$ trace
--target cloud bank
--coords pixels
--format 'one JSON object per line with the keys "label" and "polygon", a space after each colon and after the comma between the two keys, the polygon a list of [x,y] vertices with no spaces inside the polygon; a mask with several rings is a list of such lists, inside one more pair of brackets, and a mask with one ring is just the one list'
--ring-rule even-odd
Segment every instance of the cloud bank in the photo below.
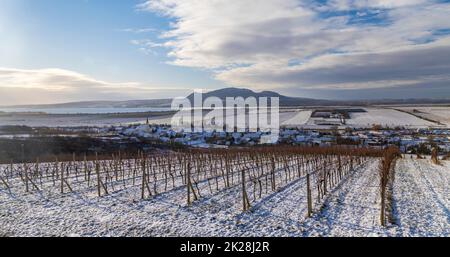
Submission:
{"label": "cloud bank", "polygon": [[171,30],[159,34],[164,43],[150,46],[167,48],[171,64],[186,67],[192,67],[213,71],[217,79],[234,86],[243,86],[258,89],[290,88],[313,89],[361,89],[426,86],[437,83],[441,85],[450,82],[450,1],[402,0],[367,0],[363,1],[343,0],[314,1],[310,0],[241,0],[237,1],[219,0],[202,1],[198,0],[148,0],[139,5],[139,9],[157,13],[170,19],[172,25]]}
{"label": "cloud bank", "polygon": [[167,92],[174,91],[178,91],[179,89],[167,87],[162,88],[154,87],[135,82],[117,83],[98,80],[83,74],[63,69],[37,69],[33,70],[19,69],[0,68],[0,106],[5,105],[36,104],[77,101],[81,99],[85,101],[94,100],[119,100],[140,99],[168,97],[160,94],[161,91]]}

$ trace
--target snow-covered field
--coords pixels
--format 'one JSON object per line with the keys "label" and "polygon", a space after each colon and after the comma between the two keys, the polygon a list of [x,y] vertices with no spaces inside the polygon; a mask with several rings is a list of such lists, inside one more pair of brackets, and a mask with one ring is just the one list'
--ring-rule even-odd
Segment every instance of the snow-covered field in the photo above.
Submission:
{"label": "snow-covered field", "polygon": [[[57,115],[35,114],[14,114],[10,115],[0,115],[0,126],[21,125],[35,127],[67,127],[88,126],[92,127],[97,126],[103,126],[122,125],[136,123],[140,123],[144,124],[148,115],[146,114],[138,114],[133,117],[126,117],[126,114],[120,114],[113,116],[106,114],[73,114],[69,115],[65,114]],[[155,120],[158,116],[154,116]]]}
{"label": "snow-covered field", "polygon": [[251,212],[242,213],[241,187],[234,187],[212,194],[203,196],[190,207],[186,206],[186,187],[176,188],[145,201],[139,200],[140,189],[135,187],[117,191],[111,195],[98,198],[95,194],[73,193],[61,195],[56,192],[51,194],[10,194],[0,186],[0,236],[439,236],[450,236],[450,184],[450,162],[443,162],[442,166],[432,165],[430,161],[405,158],[398,161],[393,191],[394,207],[394,219],[398,222],[386,228],[379,226],[380,201],[379,197],[378,160],[372,160],[362,166],[342,180],[340,184],[326,197],[322,204],[314,204],[315,215],[307,219],[306,181],[304,176],[278,188],[276,193],[265,195],[262,199],[252,203]]}
{"label": "snow-covered field", "polygon": [[422,119],[414,116],[410,114],[395,110],[391,109],[375,108],[366,108],[367,113],[355,113],[351,114],[351,119],[348,120],[346,124],[357,127],[369,127],[375,124],[392,127],[399,126],[404,126],[414,128],[436,126],[437,124]]}
{"label": "snow-covered field", "polygon": [[325,203],[321,211],[308,222],[308,236],[361,236],[422,237],[450,237],[450,161],[442,161],[442,165],[433,165],[429,159],[418,160],[408,157],[398,160],[395,170],[395,179],[393,185],[393,211],[392,216],[394,223],[385,228],[379,225],[380,206],[379,179],[376,170],[377,164],[375,163],[367,169],[355,174],[334,191]]}
{"label": "snow-covered field", "polygon": [[[391,109],[391,108],[374,107],[372,108],[363,108],[368,112],[356,113],[351,113],[351,119],[347,120],[346,126],[361,128],[371,128],[374,124],[391,127],[402,126],[412,128],[438,127],[440,124],[426,120],[428,117],[432,120],[438,121],[447,126],[450,126],[450,108],[444,107],[424,107],[420,110],[424,110],[423,117],[426,119],[422,119],[420,115],[413,115],[406,112],[402,112],[403,108],[396,108],[400,110]],[[311,109],[282,109],[279,114],[280,124],[284,126],[292,126],[308,128],[318,128],[331,127],[327,125],[317,125],[316,122],[324,119],[320,118],[312,118],[311,116],[313,112]],[[164,123],[170,124],[171,120],[170,116],[160,119],[154,119],[150,118],[151,122],[163,124]],[[339,123],[339,119],[328,119],[327,120]],[[238,120],[245,120],[245,116],[241,117],[238,117]],[[433,115],[424,112],[427,111],[432,112]]]}
{"label": "snow-covered field", "polygon": [[447,126],[448,127],[450,127],[450,107],[445,107],[433,106],[425,107],[419,106],[421,107],[404,107],[396,108],[402,110],[403,110],[414,113],[415,115],[439,122]]}
{"label": "snow-covered field", "polygon": [[[102,114],[74,114],[70,115],[61,114],[57,115],[21,114],[6,115],[0,116],[0,126],[9,125],[44,126],[56,127],[87,126],[104,126],[134,124],[139,123],[144,124],[149,119],[150,123],[157,124],[171,124],[172,120],[172,114],[161,114],[153,115],[146,113],[138,113],[131,115],[123,113],[114,115]],[[364,113],[353,113],[345,126],[362,127],[370,127],[374,124],[379,124],[385,126],[403,126],[412,128],[433,127],[440,125],[425,119],[441,122],[445,126],[450,126],[450,107],[395,107],[398,111],[391,108],[375,107],[371,108],[364,108],[368,111]],[[316,128],[324,128],[328,125],[316,125],[316,120],[323,120],[319,118],[311,118],[312,109],[301,109],[292,108],[290,109],[280,109],[279,117],[280,125],[287,126],[296,126],[315,129]],[[244,122],[246,119],[246,115],[236,117],[239,122]],[[414,108],[422,112],[410,114]],[[339,122],[340,120],[333,120]]]}
{"label": "snow-covered field", "polygon": [[[146,113],[136,113],[130,116],[126,113],[112,114],[99,113],[93,114],[60,114],[56,115],[36,114],[24,114],[18,114],[4,115],[0,116],[0,126],[17,125],[33,126],[38,127],[44,126],[57,127],[95,126],[107,126],[116,125],[137,124],[135,123],[145,124],[148,118],[151,124],[171,124],[172,120],[172,114],[162,115],[161,114],[153,115]],[[285,125],[303,125],[308,121],[311,115],[312,111],[300,109],[281,109],[279,114],[280,120],[280,124]],[[237,115],[237,121],[245,121],[246,117],[245,115]]]}
{"label": "snow-covered field", "polygon": [[293,113],[294,114],[292,117],[292,113],[280,113],[280,121],[281,125],[291,126],[295,126],[302,125],[306,124],[310,118],[312,114],[312,110],[298,110]]}
{"label": "snow-covered field", "polygon": [[[303,125],[307,123],[311,116],[312,112],[311,110],[297,109],[281,109],[279,113],[279,121],[280,125],[285,126],[299,126]],[[154,118],[150,117],[150,122],[157,124],[171,124],[172,120],[172,117]],[[246,115],[238,114],[236,118],[237,122],[244,122],[248,119]],[[216,118],[222,119],[225,117],[219,116]],[[141,120],[143,124],[146,120]],[[265,115],[270,115],[269,113]]]}
{"label": "snow-covered field", "polygon": [[450,161],[445,161],[440,165],[433,165],[430,160],[420,160],[407,158],[398,161],[396,171],[394,187],[394,216],[398,225],[398,236],[450,236]]}
{"label": "snow-covered field", "polygon": [[[99,198],[95,196],[95,192],[73,193],[61,195],[57,192],[38,194],[26,194],[19,192],[11,194],[4,190],[0,191],[0,235],[9,236],[262,236],[302,236],[305,231],[303,224],[307,218],[306,183],[306,177],[303,176],[284,186],[279,186],[277,192],[252,203],[253,207],[251,212],[242,213],[241,187],[232,187],[211,195],[204,195],[190,207],[186,206],[186,187],[177,188],[146,201],[139,200],[140,188],[134,187]],[[284,175],[279,172],[277,181],[284,181]]]}

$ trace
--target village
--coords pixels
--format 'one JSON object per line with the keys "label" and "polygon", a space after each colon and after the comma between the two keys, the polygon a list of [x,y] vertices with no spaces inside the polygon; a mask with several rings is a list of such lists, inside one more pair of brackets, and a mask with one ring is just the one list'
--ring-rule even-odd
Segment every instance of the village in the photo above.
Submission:
{"label": "village", "polygon": [[147,124],[143,125],[114,126],[97,129],[97,137],[104,138],[113,138],[123,140],[131,140],[137,142],[144,140],[153,140],[161,143],[174,144],[197,148],[222,148],[277,144],[317,146],[343,145],[360,146],[367,146],[383,148],[393,145],[398,146],[403,153],[416,154],[414,153],[429,154],[433,148],[437,147],[441,153],[446,153],[450,152],[450,129],[446,128],[434,129],[430,128],[410,129],[397,127],[395,128],[384,128],[380,126],[374,125],[372,129],[354,128],[348,127],[344,129],[331,128],[321,129],[310,129],[294,127],[284,127],[280,128],[279,137],[277,141],[267,140],[269,133],[260,131],[254,132],[233,132],[215,131],[193,132],[176,131],[167,125],[152,125]]}

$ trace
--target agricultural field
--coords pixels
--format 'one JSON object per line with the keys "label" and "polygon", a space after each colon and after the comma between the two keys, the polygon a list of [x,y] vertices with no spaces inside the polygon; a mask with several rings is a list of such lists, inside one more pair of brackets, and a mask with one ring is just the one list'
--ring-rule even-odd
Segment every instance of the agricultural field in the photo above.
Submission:
{"label": "agricultural field", "polygon": [[418,117],[422,117],[422,118],[440,123],[440,124],[445,126],[450,127],[450,107],[440,106],[418,106],[414,107],[401,107],[395,108],[410,113]]}
{"label": "agricultural field", "polygon": [[[350,117],[345,124],[339,125],[344,127],[365,128],[370,128],[375,124],[387,127],[393,127],[400,126],[410,128],[445,127],[450,127],[449,113],[450,108],[446,107],[423,107],[418,109],[424,111],[420,113],[412,113],[413,108],[405,107],[367,107],[362,109],[366,112],[351,113]],[[310,117],[315,109],[303,109],[292,108],[288,109],[281,109],[279,115],[280,125],[285,126],[302,127],[311,129],[329,127],[326,125],[317,125],[317,122],[322,120],[336,122],[336,119],[324,119]],[[161,119],[156,119],[150,118],[151,123],[164,124],[170,124],[172,117],[166,117]],[[245,117],[238,116],[236,120],[245,120]]]}
{"label": "agricultural field", "polygon": [[367,113],[355,113],[351,115],[351,119],[347,121],[348,126],[359,127],[370,127],[374,124],[385,126],[393,127],[398,126],[402,126],[412,128],[419,128],[436,126],[437,124],[433,122],[425,120],[410,114],[396,110],[385,108],[366,108]]}
{"label": "agricultural field", "polygon": [[311,116],[312,112],[311,110],[303,110],[299,109],[301,110],[296,110],[293,112],[280,112],[280,121],[281,125],[288,126],[297,126],[306,124],[309,120]]}
{"label": "agricultural field", "polygon": [[[434,165],[430,161],[401,157],[393,167],[395,175],[394,184],[381,183],[380,166],[386,171],[386,153],[371,149],[285,147],[281,148],[255,148],[251,150],[211,150],[150,156],[142,154],[135,156],[113,156],[109,159],[74,157],[73,161],[20,164],[7,164],[0,166],[0,235],[5,236],[232,236],[242,237],[254,236],[449,236],[450,230],[449,196],[450,163],[442,160],[440,165]],[[380,220],[382,206],[388,206],[385,218],[386,224],[382,227]],[[382,187],[387,189],[385,194],[380,194]],[[385,205],[380,204],[382,198],[386,200]]]}
{"label": "agricultural field", "polygon": [[[148,119],[151,124],[171,124],[174,112],[167,111],[165,112],[121,113],[107,114],[102,113],[92,114],[55,114],[33,113],[13,113],[0,115],[0,126],[13,125],[21,125],[37,127],[46,126],[57,127],[98,126],[115,126],[131,124],[145,124]],[[352,113],[350,119],[341,126],[346,126],[358,128],[370,128],[374,124],[393,127],[400,126],[411,128],[442,127],[450,127],[450,122],[449,117],[450,107],[367,107],[363,108],[366,112],[356,113]],[[285,126],[295,126],[309,128],[322,128],[327,126],[316,125],[316,121],[324,119],[312,118],[311,116],[315,109],[313,108],[293,108],[280,109],[279,118],[280,125]],[[237,121],[246,121],[245,114],[237,114]]]}

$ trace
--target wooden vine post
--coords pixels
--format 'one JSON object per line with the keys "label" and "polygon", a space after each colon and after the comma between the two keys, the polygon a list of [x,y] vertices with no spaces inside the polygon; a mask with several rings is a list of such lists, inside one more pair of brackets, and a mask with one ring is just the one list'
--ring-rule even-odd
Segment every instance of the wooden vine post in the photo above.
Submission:
{"label": "wooden vine post", "polygon": [[272,188],[273,191],[276,191],[276,187],[275,172],[276,167],[275,164],[275,160],[273,156],[272,158],[272,163],[271,172]]}
{"label": "wooden vine post", "polygon": [[88,171],[87,164],[87,157],[85,153],[84,156],[84,177],[85,181],[88,181],[88,185],[89,187],[89,182],[87,176],[87,169]]}
{"label": "wooden vine post", "polygon": [[189,207],[191,204],[191,192],[190,192],[192,187],[191,186],[191,165],[189,162],[187,165],[186,175],[187,187],[187,203]]}
{"label": "wooden vine post", "polygon": [[147,183],[146,178],[147,180],[146,175],[146,163],[145,159],[142,159],[142,177],[141,194],[141,199],[145,199],[145,184]]}
{"label": "wooden vine post", "polygon": [[308,217],[311,217],[312,213],[312,201],[311,188],[310,175],[308,172],[307,177],[307,195],[308,213]]}
{"label": "wooden vine post", "polygon": [[[99,167],[98,156],[96,159],[95,165],[95,169],[97,178],[97,188],[98,196],[101,197],[101,190],[100,186],[101,182],[100,175],[100,165]],[[97,156],[97,154],[95,155]]]}
{"label": "wooden vine post", "polygon": [[25,165],[24,163],[25,178],[25,182],[26,190],[27,194],[29,191],[29,181],[28,183],[29,179],[28,174],[28,169]]}
{"label": "wooden vine post", "polygon": [[64,172],[63,163],[61,163],[60,176],[60,191],[62,195],[64,192]]}
{"label": "wooden vine post", "polygon": [[251,206],[249,202],[248,196],[246,190],[245,170],[244,168],[241,172],[242,177],[241,182],[242,180],[242,188],[243,206],[243,210],[244,212],[250,209]]}

